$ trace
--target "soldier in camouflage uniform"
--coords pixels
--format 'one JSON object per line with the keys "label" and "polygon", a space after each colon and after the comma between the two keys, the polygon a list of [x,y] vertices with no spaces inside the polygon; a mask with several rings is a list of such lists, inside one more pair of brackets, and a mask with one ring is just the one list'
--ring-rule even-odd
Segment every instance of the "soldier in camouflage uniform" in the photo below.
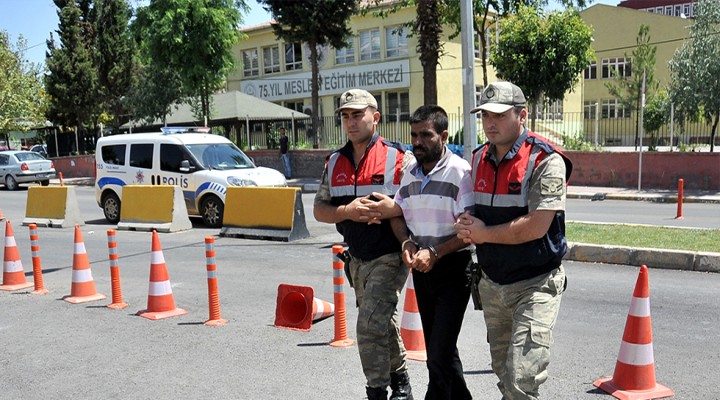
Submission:
{"label": "soldier in camouflage uniform", "polygon": [[567,249],[564,222],[565,217],[566,183],[572,169],[571,161],[552,145],[525,128],[527,113],[524,96],[520,88],[508,82],[498,82],[487,86],[481,95],[480,106],[470,112],[481,112],[484,131],[489,141],[474,151],[472,169],[475,205],[473,215],[463,214],[456,223],[457,236],[467,243],[475,243],[482,276],[478,287],[482,300],[493,369],[499,380],[498,386],[505,400],[539,399],[539,386],[547,380],[553,331],[566,281],[561,261]]}
{"label": "soldier in camouflage uniform", "polygon": [[348,245],[349,267],[359,309],[356,333],[361,362],[367,381],[366,392],[370,400],[387,399],[387,386],[392,389],[390,400],[413,399],[406,364],[406,352],[400,336],[397,311],[400,292],[406,281],[409,270],[401,261],[400,246],[391,229],[388,218],[379,211],[372,210],[367,206],[375,201],[370,195],[375,192],[393,196],[397,190],[404,168],[412,158],[403,145],[385,140],[376,133],[380,116],[375,98],[365,90],[353,89],[342,94],[341,103],[336,112],[340,113],[343,127],[349,139],[346,145],[329,156],[314,203],[314,216],[319,222],[334,223]]}

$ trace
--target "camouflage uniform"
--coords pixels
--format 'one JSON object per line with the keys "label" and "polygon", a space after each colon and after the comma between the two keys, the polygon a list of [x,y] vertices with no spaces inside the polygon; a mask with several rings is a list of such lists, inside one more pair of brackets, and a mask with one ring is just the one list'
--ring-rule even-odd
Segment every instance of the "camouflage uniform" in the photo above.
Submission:
{"label": "camouflage uniform", "polygon": [[[484,317],[487,328],[493,370],[500,380],[498,386],[505,400],[539,399],[539,386],[546,381],[548,376],[547,369],[550,359],[550,347],[553,342],[553,330],[559,310],[562,294],[566,285],[565,272],[561,264],[558,268],[531,278],[507,284],[499,284],[490,280],[484,272],[478,287],[483,303]],[[559,154],[551,154],[537,166],[531,181],[528,196],[529,210],[564,210],[566,201],[565,180],[566,167]]]}
{"label": "camouflage uniform", "polygon": [[[365,260],[350,256],[350,269],[359,312],[356,328],[358,348],[363,370],[367,380],[367,387],[380,388],[387,387],[391,382],[390,373],[402,373],[407,370],[406,353],[401,337],[397,310],[400,294],[409,274],[409,269],[402,261],[399,250],[370,260]],[[330,202],[331,196],[326,169],[323,174],[319,188],[314,200],[315,204],[322,202]],[[414,157],[407,152],[402,164],[403,172]]]}

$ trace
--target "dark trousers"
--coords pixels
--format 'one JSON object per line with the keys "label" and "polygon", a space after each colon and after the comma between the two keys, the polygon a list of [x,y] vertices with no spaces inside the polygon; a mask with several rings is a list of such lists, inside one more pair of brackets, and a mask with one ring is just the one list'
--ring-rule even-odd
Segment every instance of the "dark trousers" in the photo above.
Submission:
{"label": "dark trousers", "polygon": [[470,251],[461,251],[441,258],[428,273],[412,270],[418,306],[421,318],[426,346],[429,381],[425,400],[441,400],[464,400],[472,398],[463,375],[463,369],[457,347],[457,341],[469,299],[470,293],[465,272],[466,267],[471,258]]}

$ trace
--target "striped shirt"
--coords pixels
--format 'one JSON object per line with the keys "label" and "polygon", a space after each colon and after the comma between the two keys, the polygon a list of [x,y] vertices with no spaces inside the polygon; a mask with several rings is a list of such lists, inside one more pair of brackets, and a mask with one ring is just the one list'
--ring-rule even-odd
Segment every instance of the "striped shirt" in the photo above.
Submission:
{"label": "striped shirt", "polygon": [[408,173],[404,174],[394,201],[401,207],[407,225],[413,240],[422,246],[437,245],[455,237],[456,233],[453,226],[460,214],[474,208],[472,179],[470,174],[471,168],[468,162],[462,158],[454,154],[446,147],[443,155],[430,173],[426,177],[421,166],[414,159],[408,166]]}

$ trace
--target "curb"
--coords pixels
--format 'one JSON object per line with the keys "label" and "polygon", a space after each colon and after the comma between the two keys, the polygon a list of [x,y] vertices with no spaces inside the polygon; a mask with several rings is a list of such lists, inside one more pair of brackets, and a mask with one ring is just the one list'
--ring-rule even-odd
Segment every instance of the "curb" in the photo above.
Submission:
{"label": "curb", "polygon": [[568,260],[584,262],[630,265],[645,265],[652,268],[683,270],[702,272],[720,272],[720,253],[706,252],[694,252],[678,250],[642,248],[635,248],[619,246],[600,245],[580,243],[568,243],[568,250],[564,258]]}

